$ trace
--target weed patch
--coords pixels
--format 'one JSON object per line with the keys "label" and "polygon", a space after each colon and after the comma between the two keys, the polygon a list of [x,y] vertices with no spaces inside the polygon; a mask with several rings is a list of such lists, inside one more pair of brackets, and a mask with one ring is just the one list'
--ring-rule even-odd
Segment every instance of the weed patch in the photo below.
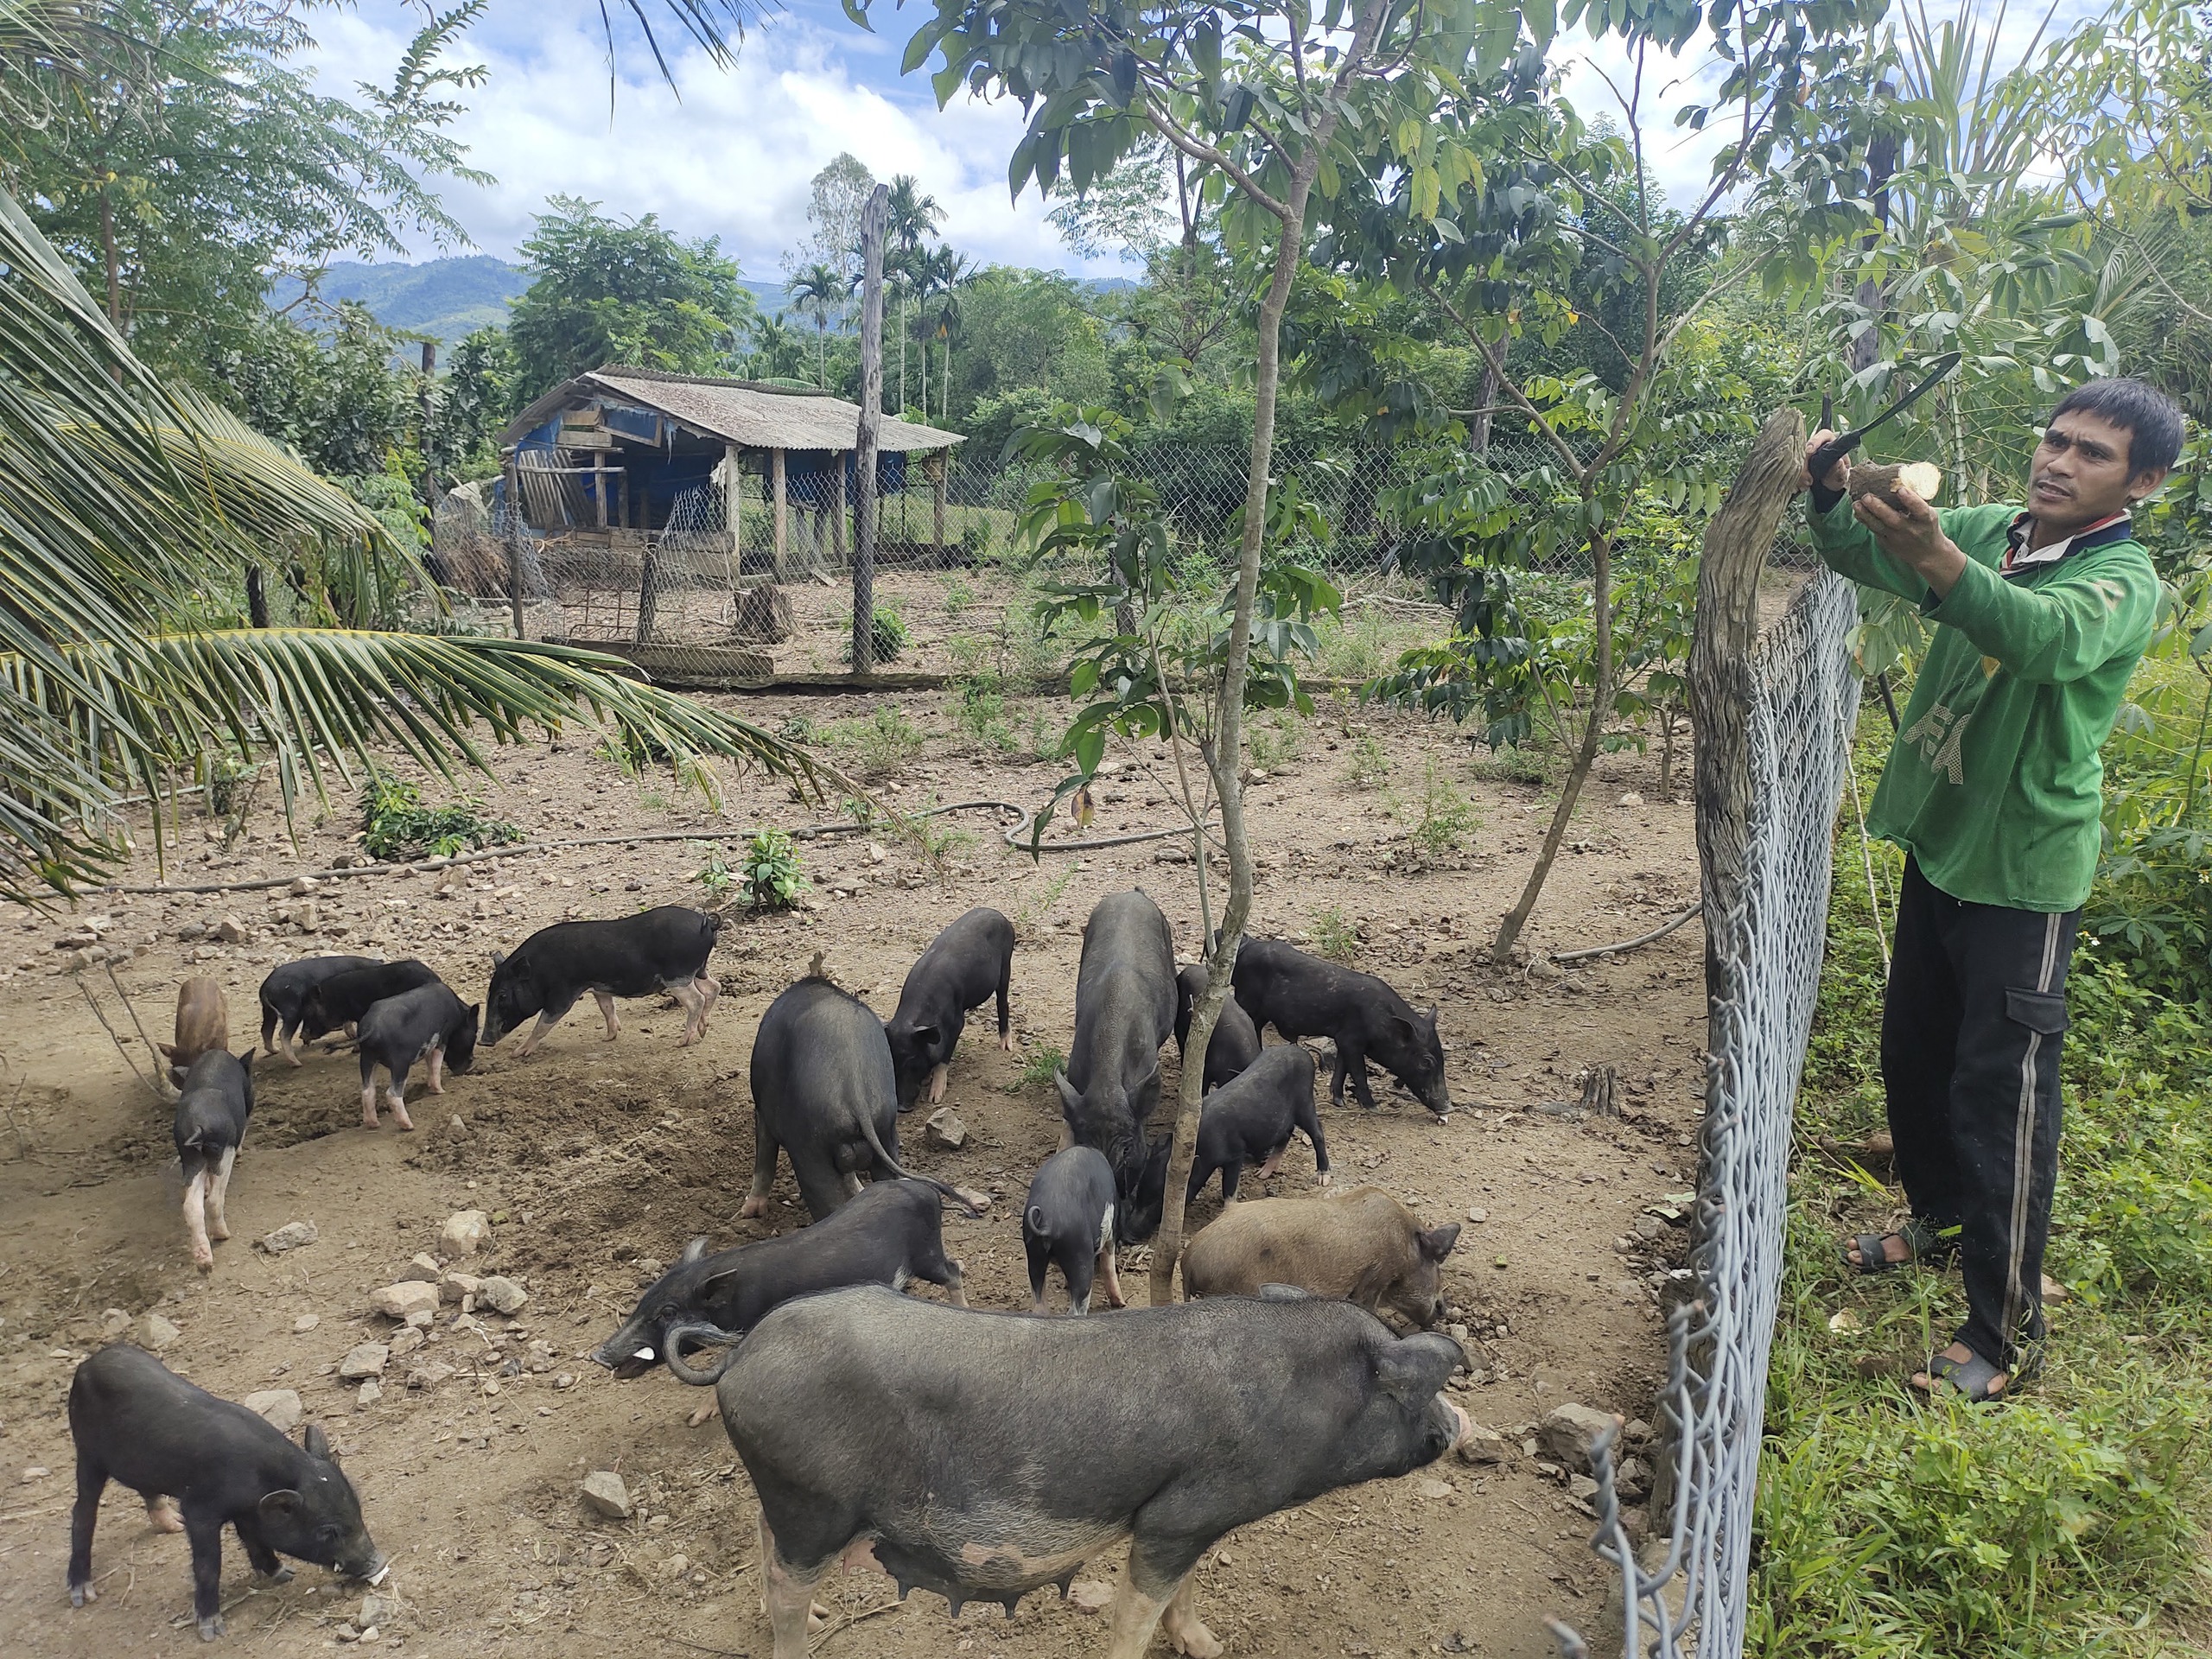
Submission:
{"label": "weed patch", "polygon": [[423,856],[450,857],[464,850],[517,843],[524,838],[520,830],[511,823],[485,817],[475,801],[465,798],[442,808],[424,808],[416,786],[398,780],[382,779],[372,781],[364,817],[364,848],[370,856],[379,861],[405,860]]}
{"label": "weed patch", "polygon": [[1315,952],[1326,958],[1348,965],[1355,964],[1359,945],[1356,928],[1339,907],[1329,906],[1316,912],[1313,917],[1312,936]]}
{"label": "weed patch", "polygon": [[816,730],[817,741],[850,753],[861,778],[872,780],[894,774],[920,753],[926,737],[899,705],[884,705],[865,719],[850,719],[826,723]]}

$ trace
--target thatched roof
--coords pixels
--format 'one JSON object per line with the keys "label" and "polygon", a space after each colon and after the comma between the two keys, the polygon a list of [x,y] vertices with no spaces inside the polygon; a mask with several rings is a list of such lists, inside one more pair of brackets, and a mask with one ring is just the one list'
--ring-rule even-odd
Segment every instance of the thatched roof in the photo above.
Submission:
{"label": "thatched roof", "polygon": [[[499,435],[502,446],[512,444],[569,407],[600,399],[653,410],[701,437],[719,439],[749,449],[850,451],[855,448],[860,407],[824,392],[621,366],[608,366],[578,376],[546,393],[518,416]],[[963,441],[959,435],[885,416],[879,425],[879,449],[887,453],[939,450]]]}

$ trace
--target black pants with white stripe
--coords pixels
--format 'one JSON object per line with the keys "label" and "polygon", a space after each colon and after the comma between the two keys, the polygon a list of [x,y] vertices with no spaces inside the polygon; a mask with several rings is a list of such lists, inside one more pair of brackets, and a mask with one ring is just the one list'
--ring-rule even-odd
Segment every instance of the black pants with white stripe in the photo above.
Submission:
{"label": "black pants with white stripe", "polygon": [[1968,1316],[1954,1338],[1999,1366],[2012,1366],[2022,1344],[2039,1343],[2044,1332],[2040,1287],[2061,1128],[2059,1060],[2067,1019],[2063,985],[2082,912],[2046,913],[1960,901],[1937,890],[1907,858],[1883,1020],[1881,1058],[1897,1172],[1916,1217],[1938,1230],[1957,1227]]}

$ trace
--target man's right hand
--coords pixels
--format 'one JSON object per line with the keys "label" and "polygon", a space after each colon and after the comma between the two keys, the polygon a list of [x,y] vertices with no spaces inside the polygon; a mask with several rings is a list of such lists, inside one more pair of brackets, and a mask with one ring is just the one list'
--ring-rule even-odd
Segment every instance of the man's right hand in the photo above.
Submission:
{"label": "man's right hand", "polygon": [[[1814,482],[1810,472],[1810,464],[1815,453],[1822,446],[1838,435],[1834,429],[1823,429],[1814,434],[1808,442],[1797,489],[1801,493],[1810,488]],[[1846,492],[1850,470],[1848,455],[1837,458],[1821,482],[1824,488],[1839,493]]]}

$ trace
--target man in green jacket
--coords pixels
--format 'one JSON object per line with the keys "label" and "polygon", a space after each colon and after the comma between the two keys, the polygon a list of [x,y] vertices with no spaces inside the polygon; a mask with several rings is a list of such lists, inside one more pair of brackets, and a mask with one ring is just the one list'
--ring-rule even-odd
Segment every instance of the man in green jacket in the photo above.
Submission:
{"label": "man in green jacket", "polygon": [[1806,474],[1813,538],[1826,564],[1853,581],[1916,601],[1936,628],[1869,815],[1870,828],[1907,852],[1881,1035],[1881,1059],[1897,1167],[1912,1216],[1893,1233],[1859,1235],[1843,1258],[1862,1274],[1960,1259],[1969,1313],[1953,1343],[1911,1382],[1986,1404],[2034,1373],[2044,1335],[2041,1269],[2056,1168],[2066,970],[2101,849],[2101,747],[2156,620],[2160,583],[2130,524],[2130,509],[2159,488],[2183,442],[2181,411],[2158,390],[2133,379],[2101,379],[2059,402],[2033,458],[2026,504],[1934,509],[1907,490],[1846,504],[1849,463],[1840,461],[1819,480]]}

